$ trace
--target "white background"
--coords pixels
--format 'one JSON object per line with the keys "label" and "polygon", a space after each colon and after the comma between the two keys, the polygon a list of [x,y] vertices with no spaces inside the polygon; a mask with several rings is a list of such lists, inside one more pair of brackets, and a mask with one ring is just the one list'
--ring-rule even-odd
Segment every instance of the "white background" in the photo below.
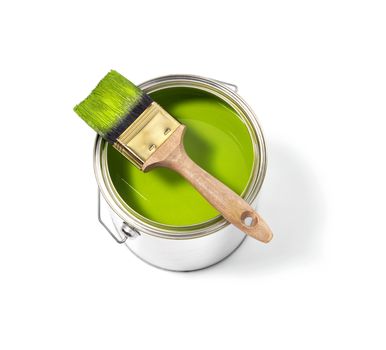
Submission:
{"label": "white background", "polygon": [[[2,1],[0,8],[1,181],[0,264],[0,349],[277,349],[385,349],[385,317],[386,217],[385,212],[386,14],[384,1],[105,1],[36,1]],[[275,236],[271,244],[264,245],[250,239],[230,258],[217,266],[195,273],[172,273],[149,267],[113,241],[96,220],[96,187],[92,166],[93,133],[71,110],[110,68],[116,69],[137,83],[165,74],[184,73],[202,75],[237,84],[240,92],[259,116],[267,141],[269,164],[266,180],[260,194],[259,210],[272,226]]]}

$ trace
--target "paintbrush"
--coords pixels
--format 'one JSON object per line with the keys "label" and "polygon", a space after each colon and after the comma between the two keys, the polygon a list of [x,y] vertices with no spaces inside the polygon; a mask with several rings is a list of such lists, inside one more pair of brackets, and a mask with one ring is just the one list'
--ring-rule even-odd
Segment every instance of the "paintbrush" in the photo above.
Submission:
{"label": "paintbrush", "polygon": [[164,167],[172,169],[180,174],[193,185],[210,204],[219,211],[226,220],[247,234],[263,242],[269,242],[272,237],[272,232],[264,221],[248,203],[225,185],[194,163],[185,152],[183,138],[186,126],[181,124],[135,85],[117,72],[112,70],[103,78],[87,98],[74,108],[75,112],[100,135],[142,171],[146,172],[156,167]]}

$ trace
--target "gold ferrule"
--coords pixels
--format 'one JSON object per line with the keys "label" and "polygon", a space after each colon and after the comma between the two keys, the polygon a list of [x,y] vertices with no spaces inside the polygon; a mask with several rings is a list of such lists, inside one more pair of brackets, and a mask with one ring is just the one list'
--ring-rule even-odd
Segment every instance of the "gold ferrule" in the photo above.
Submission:
{"label": "gold ferrule", "polygon": [[140,169],[146,161],[172,134],[176,130],[180,123],[170,115],[161,107],[157,103],[153,102],[118,138],[114,144],[114,147]]}

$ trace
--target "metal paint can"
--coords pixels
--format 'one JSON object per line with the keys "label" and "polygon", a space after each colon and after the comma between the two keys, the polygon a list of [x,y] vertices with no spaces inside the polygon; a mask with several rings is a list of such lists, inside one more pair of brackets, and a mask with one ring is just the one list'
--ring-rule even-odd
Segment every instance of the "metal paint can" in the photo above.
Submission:
{"label": "metal paint can", "polygon": [[[245,238],[245,234],[227,222],[220,216],[204,223],[192,226],[180,227],[161,225],[146,222],[136,215],[120,197],[117,193],[111,181],[107,164],[107,144],[101,137],[97,136],[94,151],[94,170],[99,188],[98,199],[98,219],[116,241],[127,246],[134,254],[147,263],[160,268],[176,271],[190,271],[205,268],[219,262],[227,257],[239,247]],[[203,90],[218,97],[235,110],[247,127],[253,144],[255,159],[251,176],[248,184],[242,196],[254,207],[256,206],[256,199],[264,178],[266,170],[266,151],[264,139],[261,128],[253,111],[237,93],[237,86],[204,77],[189,75],[169,75],[150,80],[140,85],[141,89],[148,93],[175,87],[185,87]]]}

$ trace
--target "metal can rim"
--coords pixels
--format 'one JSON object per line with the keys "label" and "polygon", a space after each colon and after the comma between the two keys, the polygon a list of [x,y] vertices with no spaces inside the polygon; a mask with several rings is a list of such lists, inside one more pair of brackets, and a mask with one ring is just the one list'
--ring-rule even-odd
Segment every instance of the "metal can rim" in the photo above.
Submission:
{"label": "metal can rim", "polygon": [[[197,88],[216,95],[234,108],[240,117],[247,117],[246,123],[251,136],[255,154],[259,156],[259,165],[254,164],[253,170],[246,189],[242,195],[248,203],[252,204],[256,198],[264,180],[267,165],[265,140],[259,123],[255,114],[249,105],[234,91],[225,83],[216,80],[195,75],[168,75],[148,80],[138,86],[147,93],[156,91],[164,88],[181,87]],[[108,172],[107,161],[107,143],[98,135],[95,140],[94,153],[94,171],[98,186],[101,193],[112,210],[128,225],[143,233],[163,238],[172,239],[190,239],[205,236],[216,232],[230,224],[220,216],[199,224],[188,226],[172,226],[155,223],[140,216],[139,214],[135,215],[129,209],[129,207],[119,196],[111,182]]]}

